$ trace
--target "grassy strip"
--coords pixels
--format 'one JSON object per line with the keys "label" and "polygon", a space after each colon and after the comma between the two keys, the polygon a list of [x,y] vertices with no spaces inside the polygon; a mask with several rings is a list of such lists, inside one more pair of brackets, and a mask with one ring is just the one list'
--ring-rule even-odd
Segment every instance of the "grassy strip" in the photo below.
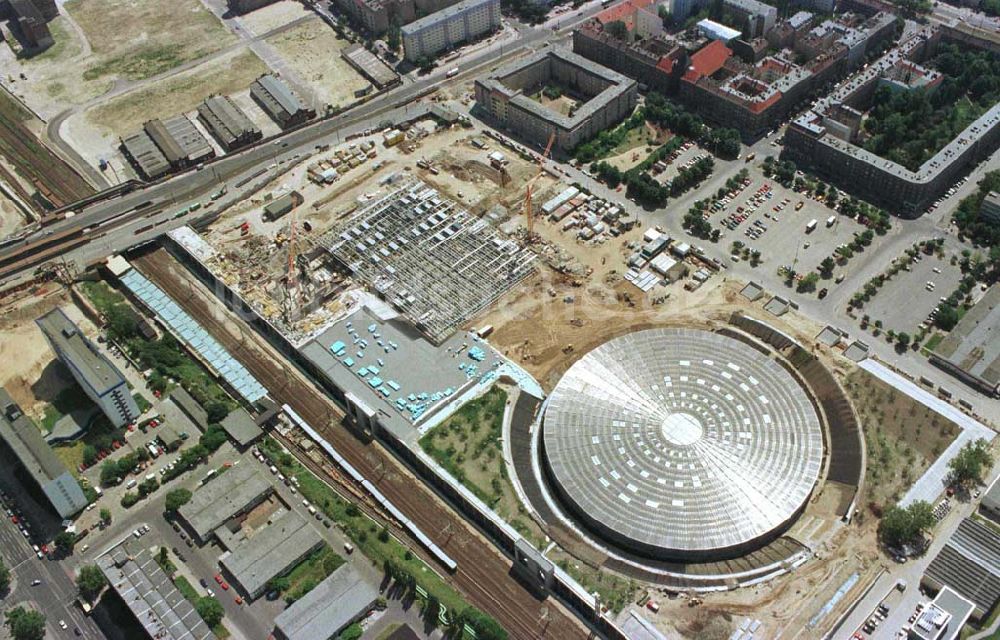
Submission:
{"label": "grassy strip", "polygon": [[339,525],[361,552],[377,566],[382,567],[388,559],[409,571],[429,594],[433,595],[452,612],[464,609],[467,605],[460,594],[394,537],[381,535],[379,526],[353,504],[346,501],[284,450],[276,440],[269,437],[262,442],[261,447],[283,474],[298,479],[300,493],[326,515]]}
{"label": "grassy strip", "polygon": [[[183,576],[175,576],[173,580],[174,584],[180,592],[192,605],[196,605],[197,601],[202,597],[211,597],[209,596],[200,596],[187,579]],[[230,637],[230,632],[226,626],[221,622],[210,630],[216,635],[219,640],[225,640]]]}
{"label": "grassy strip", "polygon": [[296,566],[286,577],[289,585],[287,591],[286,600],[290,604],[304,596],[345,563],[345,560],[325,544]]}

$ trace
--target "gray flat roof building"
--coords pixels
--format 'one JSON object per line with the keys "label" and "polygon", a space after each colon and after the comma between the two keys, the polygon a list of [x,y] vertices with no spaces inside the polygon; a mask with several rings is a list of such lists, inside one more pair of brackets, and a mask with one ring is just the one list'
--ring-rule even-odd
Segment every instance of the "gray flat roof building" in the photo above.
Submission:
{"label": "gray flat roof building", "polygon": [[379,593],[377,588],[369,583],[349,564],[345,564],[335,571],[316,587],[276,617],[275,622],[275,637],[284,640],[316,640],[335,636],[344,628],[368,612],[374,605]]}
{"label": "gray flat roof building", "polygon": [[231,440],[233,440],[240,449],[244,448],[256,441],[263,435],[263,432],[254,419],[248,412],[241,408],[235,410],[230,412],[220,424],[227,433]]}
{"label": "gray flat roof building", "polygon": [[945,586],[939,592],[933,601],[927,604],[910,627],[907,636],[909,640],[956,640],[974,608],[974,604],[949,587]]}
{"label": "gray flat roof building", "polygon": [[125,153],[145,176],[151,179],[161,176],[171,170],[185,167],[213,157],[215,152],[211,145],[186,116],[182,114],[164,120],[154,119],[144,123],[142,130],[122,139],[122,146]]}
{"label": "gray flat roof building", "polygon": [[398,82],[399,77],[394,70],[376,55],[363,47],[361,43],[356,43],[340,51],[340,55],[355,69],[364,76],[380,90]]}
{"label": "gray flat roof building", "polygon": [[216,637],[192,605],[180,592],[156,562],[149,550],[143,546],[126,541],[114,547],[97,559],[97,564],[107,579],[111,588],[116,591],[151,639],[159,640],[214,640]]}
{"label": "gray flat roof building", "polygon": [[266,591],[268,580],[286,574],[308,555],[323,544],[323,539],[311,523],[293,511],[284,511],[265,526],[255,531],[253,536],[236,544],[220,558],[220,564],[252,599]]}
{"label": "gray flat roof building", "polygon": [[203,432],[208,426],[208,418],[207,413],[200,403],[196,400],[181,386],[177,386],[171,392],[169,397],[194,424]]}
{"label": "gray flat roof building", "polygon": [[27,473],[42,490],[57,513],[63,518],[76,514],[84,508],[88,502],[78,483],[44,440],[38,429],[4,389],[0,388],[0,439],[16,456]]}
{"label": "gray flat roof building", "polygon": [[204,485],[193,494],[192,499],[179,510],[179,514],[202,541],[207,540],[213,531],[231,518],[244,512],[263,501],[273,490],[271,483],[258,468],[249,464],[236,465],[220,476]]}
{"label": "gray flat roof building", "polygon": [[997,395],[1000,388],[1000,285],[994,284],[990,289],[962,318],[931,355],[931,362],[968,384],[987,394]]}
{"label": "gray flat roof building", "polygon": [[224,149],[229,151],[261,139],[263,133],[228,96],[209,96],[198,108],[198,117],[213,136],[217,139]]}
{"label": "gray flat roof building", "polygon": [[136,419],[140,413],[126,381],[120,371],[80,332],[78,327],[58,308],[36,319],[36,323],[60,359],[68,368],[77,382],[89,398],[98,405],[115,427],[120,427]]}
{"label": "gray flat roof building", "polygon": [[288,128],[302,123],[315,116],[315,111],[305,106],[288,85],[273,74],[266,74],[259,77],[251,86],[250,95],[266,113],[282,128]]}

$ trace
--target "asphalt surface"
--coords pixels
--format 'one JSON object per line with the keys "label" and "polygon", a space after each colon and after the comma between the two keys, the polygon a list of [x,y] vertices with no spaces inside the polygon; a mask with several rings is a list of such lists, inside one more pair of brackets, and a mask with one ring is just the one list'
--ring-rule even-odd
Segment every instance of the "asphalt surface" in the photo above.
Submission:
{"label": "asphalt surface", "polygon": [[[4,611],[21,604],[28,605],[45,613],[48,631],[47,638],[75,638],[73,627],[79,628],[84,638],[105,638],[95,622],[74,604],[77,594],[73,575],[67,564],[48,559],[39,559],[17,527],[8,517],[4,517],[0,527],[0,552],[7,567],[11,570],[13,578],[11,589],[1,600]],[[58,624],[59,620],[64,620],[68,627],[65,631]],[[37,586],[31,586],[35,580],[42,582]]]}

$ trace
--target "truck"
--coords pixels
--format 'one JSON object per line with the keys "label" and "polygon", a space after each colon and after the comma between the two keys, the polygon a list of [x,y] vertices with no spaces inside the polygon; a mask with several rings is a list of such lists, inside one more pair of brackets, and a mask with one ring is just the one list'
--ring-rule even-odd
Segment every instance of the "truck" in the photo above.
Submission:
{"label": "truck", "polygon": [[836,216],[832,215],[831,214],[826,221],[826,227],[832,227],[836,222]]}
{"label": "truck", "polygon": [[446,77],[448,78],[452,78],[458,75],[459,71],[459,67],[455,67],[453,68],[447,72]]}
{"label": "truck", "polygon": [[810,233],[816,229],[818,222],[816,219],[811,219],[807,224],[805,228],[806,233]]}

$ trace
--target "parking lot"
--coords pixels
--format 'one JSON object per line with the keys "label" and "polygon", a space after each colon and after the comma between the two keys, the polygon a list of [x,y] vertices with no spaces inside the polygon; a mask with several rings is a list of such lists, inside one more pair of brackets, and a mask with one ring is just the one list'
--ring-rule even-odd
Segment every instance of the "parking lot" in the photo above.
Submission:
{"label": "parking lot", "polygon": [[869,315],[871,322],[881,321],[884,330],[902,331],[912,335],[919,330],[921,323],[930,323],[929,316],[942,300],[950,295],[958,285],[962,275],[958,265],[952,266],[948,255],[943,258],[920,253],[889,281],[885,282],[875,295],[864,306],[861,313]]}
{"label": "parking lot", "polygon": [[663,160],[655,164],[651,169],[651,173],[658,182],[665,184],[677,176],[682,169],[688,166],[701,157],[709,156],[710,154],[693,142],[687,141],[676,151]]}
{"label": "parking lot", "polygon": [[[772,272],[784,266],[790,267],[800,274],[815,271],[824,258],[832,255],[837,247],[850,242],[867,227],[838,213],[822,202],[817,201],[764,177],[758,169],[748,167],[750,174],[742,189],[731,191],[721,200],[709,207],[709,220],[723,232],[719,243],[727,247],[734,241],[740,241],[751,250],[760,250],[762,267]],[[838,265],[829,280],[822,280],[818,288],[835,286],[835,280],[851,270],[851,259],[844,265]],[[867,251],[872,251],[881,241],[877,235]],[[734,261],[741,259],[733,255],[730,260]],[[808,230],[814,220],[812,231]]]}

